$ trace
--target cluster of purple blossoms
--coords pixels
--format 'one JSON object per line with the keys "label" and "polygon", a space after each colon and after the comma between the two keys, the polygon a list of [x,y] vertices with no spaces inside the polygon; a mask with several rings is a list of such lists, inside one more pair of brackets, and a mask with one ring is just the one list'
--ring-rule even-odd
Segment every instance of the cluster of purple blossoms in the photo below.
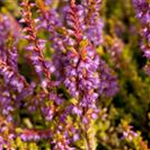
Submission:
{"label": "cluster of purple blossoms", "polygon": [[95,47],[97,47],[101,45],[103,41],[103,30],[104,24],[101,18],[100,17],[99,13],[101,6],[102,0],[93,1],[89,1],[83,0],[83,2],[82,3],[85,8],[85,14],[86,14],[85,18],[85,22],[86,26],[85,29],[87,38],[92,42]]}
{"label": "cluster of purple blossoms", "polygon": [[[99,21],[95,22],[96,18],[98,15],[98,10],[100,3],[98,0],[96,4],[93,0],[92,2],[94,11],[94,13],[91,13],[90,19],[92,20],[88,23],[86,23],[86,19],[85,19],[88,13],[88,11],[83,11],[84,9],[82,5],[79,5],[71,4],[66,17],[69,29],[68,29],[73,42],[69,49],[67,50],[66,57],[67,62],[65,65],[65,80],[64,82],[72,97],[82,100],[80,104],[84,107],[93,107],[96,99],[98,98],[99,92],[102,94],[102,91],[107,90],[106,95],[109,92],[111,96],[117,92],[117,88],[116,77],[110,77],[111,75],[110,71],[106,67],[103,62],[99,57],[96,51],[96,47],[101,44],[102,40],[102,34],[98,35],[93,34],[95,35],[93,36],[101,39],[101,40],[95,40],[100,42],[96,43],[98,44],[95,43],[89,38],[88,33],[94,33],[92,32],[98,33],[102,33],[102,29],[100,28],[103,26],[99,26]],[[99,28],[100,32],[95,32],[93,26],[92,28],[88,28],[88,32],[84,29],[88,26],[91,27],[92,21],[96,23]],[[110,93],[110,89],[112,89],[111,93]]]}
{"label": "cluster of purple blossoms", "polygon": [[77,51],[73,52],[74,51],[68,51],[67,57],[70,64],[65,66],[65,72],[66,78],[64,82],[66,86],[70,92],[72,96],[78,99],[82,98],[82,103],[83,107],[89,106],[97,99],[98,95],[95,91],[93,90],[97,88],[99,84],[99,80],[97,71],[99,63],[99,59],[94,50],[90,45],[86,45],[82,50],[78,50],[81,51],[78,53]]}
{"label": "cluster of purple blossoms", "polygon": [[123,136],[124,138],[130,140],[131,142],[134,138],[138,137],[138,134],[131,129],[134,127],[130,126],[125,130],[124,129]]}
{"label": "cluster of purple blossoms", "polygon": [[[99,12],[101,0],[93,1],[95,0],[83,0],[80,4],[76,4],[76,0],[71,0],[69,5],[65,8],[64,16],[66,21],[62,22],[55,9],[51,8],[50,1],[43,2],[42,0],[37,0],[38,8],[41,13],[40,17],[34,20],[31,11],[35,4],[31,3],[27,0],[25,0],[21,3],[23,18],[20,22],[24,24],[25,39],[29,42],[27,48],[30,60],[40,80],[40,84],[34,83],[29,84],[24,76],[19,73],[18,63],[17,40],[18,36],[9,31],[9,25],[10,23],[8,18],[4,16],[0,16],[0,76],[4,77],[0,79],[0,83],[4,81],[4,86],[0,87],[1,92],[0,95],[0,112],[2,115],[6,115],[8,120],[13,121],[9,114],[14,111],[15,107],[20,107],[20,103],[15,104],[15,102],[21,101],[28,96],[31,96],[29,101],[23,102],[23,107],[26,107],[31,113],[35,111],[40,111],[42,117],[44,117],[45,121],[51,122],[56,121],[56,122],[60,121],[59,125],[55,127],[53,132],[45,130],[38,131],[33,129],[24,131],[20,136],[23,141],[38,141],[42,139],[51,139],[55,144],[54,149],[69,150],[74,149],[69,147],[70,143],[69,130],[73,133],[77,134],[76,139],[80,136],[78,130],[72,124],[70,125],[66,120],[67,116],[76,114],[81,117],[82,123],[85,124],[85,130],[89,128],[88,123],[90,124],[90,120],[97,118],[98,109],[96,106],[96,101],[100,95],[111,96],[115,95],[118,89],[116,78],[111,72],[107,65],[100,57],[96,51],[96,48],[102,44],[103,40],[102,31],[103,27],[103,23],[99,16]],[[54,52],[52,56],[52,64],[50,60],[46,60],[43,53],[46,41],[39,38],[38,35],[39,30],[44,28],[44,29],[49,32],[49,39]],[[65,102],[57,91],[58,84],[62,83],[71,97],[77,100],[77,104],[70,104],[69,102]],[[63,137],[53,140],[52,138],[56,134],[61,134]],[[56,80],[52,81],[51,76],[52,72],[56,76]],[[50,10],[45,7],[48,3]],[[13,89],[14,95],[10,95]],[[11,40],[7,39],[10,34]],[[6,87],[10,85],[10,89]],[[65,106],[65,108],[61,108],[61,106]],[[62,129],[65,128],[66,132]],[[9,44],[5,42],[11,42]]]}
{"label": "cluster of purple blossoms", "polygon": [[0,67],[1,65],[0,71],[0,75],[2,75],[4,79],[6,84],[11,86],[12,88],[20,93],[21,93],[27,84],[24,77],[22,76],[11,67],[9,66],[4,62],[0,60]]}
{"label": "cluster of purple blossoms", "polygon": [[113,96],[117,93],[119,89],[118,84],[116,81],[117,80],[117,76],[114,74],[113,70],[111,70],[103,60],[101,60],[99,66],[98,71],[99,69],[100,76],[99,74],[100,82],[100,83],[98,87],[99,93],[104,96],[108,97],[112,97]]}
{"label": "cluster of purple blossoms", "polygon": [[[11,22],[9,17],[5,15],[0,15],[0,52],[1,60],[8,63],[8,65],[9,65],[15,69],[15,70],[17,69],[17,65],[15,64],[17,64],[18,56],[16,46],[17,39],[17,35],[14,34],[16,33],[13,33],[12,29],[9,27]],[[10,37],[14,38],[15,40],[16,41],[11,42],[11,38]]]}
{"label": "cluster of purple blossoms", "polygon": [[[118,88],[116,80],[116,76],[114,76],[109,68],[96,52],[96,47],[101,46],[102,40],[103,42],[102,33],[103,23],[101,19],[99,19],[99,12],[100,1],[94,2],[95,1],[76,5],[75,1],[70,1],[70,6],[65,6],[64,13],[64,20],[62,23],[57,12],[51,7],[50,10],[44,9],[46,4],[42,1],[39,1],[39,8],[42,15],[40,17],[41,23],[39,23],[39,29],[43,28],[47,31],[49,31],[49,38],[51,42],[51,46],[54,50],[54,54],[52,56],[52,61],[55,68],[54,75],[56,76],[56,80],[63,84],[64,84],[72,98],[74,98],[78,101],[77,104],[70,104],[67,106],[65,106],[65,110],[63,110],[61,114],[56,112],[56,108],[49,105],[42,107],[42,112],[46,117],[48,121],[54,119],[54,112],[61,115],[57,117],[59,121],[67,126],[63,126],[60,122],[55,132],[59,132],[66,138],[62,141],[56,140],[58,142],[52,141],[56,144],[55,147],[57,149],[69,149],[69,146],[72,140],[77,139],[76,137],[80,137],[80,131],[74,125],[70,125],[74,129],[73,132],[76,136],[71,138],[69,136],[69,132],[68,128],[64,134],[64,128],[69,125],[67,122],[67,116],[77,114],[75,115],[80,116],[81,122],[86,126],[84,130],[87,130],[91,127],[88,125],[92,119],[96,119],[98,115],[98,109],[95,104],[97,99],[99,95],[112,96],[118,91]],[[91,10],[87,10],[84,8],[91,8],[88,6],[92,3],[94,8]],[[85,20],[87,15],[91,21]],[[94,35],[95,39],[90,38]],[[88,113],[88,109],[90,109],[90,114]],[[90,11],[91,15],[89,16],[88,15]],[[86,7],[83,5],[87,5]]]}
{"label": "cluster of purple blossoms", "polygon": [[[65,11],[64,16],[66,19],[65,26],[61,28],[63,31],[62,36],[57,36],[58,41],[62,44],[62,46],[65,51],[61,50],[60,49],[57,57],[61,54],[59,58],[62,63],[57,63],[57,68],[61,68],[61,72],[60,75],[63,75],[62,81],[70,94],[72,98],[74,98],[78,101],[77,104],[71,106],[66,108],[67,109],[65,115],[61,115],[61,119],[63,119],[63,123],[68,114],[77,114],[80,118],[82,122],[85,126],[83,130],[87,135],[86,131],[90,128],[90,121],[97,118],[98,110],[96,106],[96,100],[99,95],[112,96],[118,91],[118,86],[116,81],[116,77],[111,72],[109,68],[104,61],[102,61],[100,57],[96,51],[96,46],[101,46],[102,38],[102,30],[103,24],[99,25],[100,21],[102,24],[102,20],[96,20],[98,13],[99,8],[95,10],[91,14],[96,14],[90,16],[91,21],[86,23],[86,17],[89,12],[85,10],[84,5],[77,4],[72,0],[69,6],[65,7]],[[97,43],[95,43],[95,40],[91,39],[91,37],[94,33]],[[97,4],[94,3],[96,8],[101,4],[99,0]],[[91,147],[89,143],[88,138],[86,138],[88,147]],[[89,109],[92,110],[91,114],[87,114]],[[95,20],[95,24],[92,24],[92,20]],[[95,31],[95,28],[97,24],[97,28]],[[59,71],[59,69],[56,70]]]}
{"label": "cluster of purple blossoms", "polygon": [[56,143],[55,147],[52,149],[57,150],[59,149],[64,150],[75,150],[75,148],[70,148],[72,147],[68,146],[68,143],[66,139],[65,139],[61,140],[61,141]]}
{"label": "cluster of purple blossoms", "polygon": [[64,83],[71,95],[73,97],[81,101],[81,105],[84,107],[88,107],[93,105],[95,100],[97,99],[98,95],[94,90],[98,87],[99,81],[97,70],[99,63],[99,59],[93,46],[86,38],[84,40],[82,25],[84,20],[83,13],[82,9],[83,10],[82,6],[78,5],[76,5],[72,1],[68,10],[67,16],[66,16],[68,25],[70,28],[70,37],[73,37],[73,44],[67,52],[66,57],[67,62],[65,65],[65,79]]}
{"label": "cluster of purple blossoms", "polygon": [[[103,40],[102,31],[104,25],[103,24],[102,20],[99,16],[99,11],[101,3],[101,0],[98,1],[82,1],[82,3],[77,5],[72,9],[70,6],[65,6],[64,13],[65,25],[62,24],[56,11],[51,7],[49,11],[45,11],[41,5],[39,5],[42,13],[43,14],[41,18],[42,22],[40,26],[46,28],[50,33],[50,39],[52,43],[51,45],[55,52],[53,55],[53,63],[55,67],[55,71],[54,73],[59,81],[64,82],[70,93],[74,97],[83,99],[84,106],[91,103],[97,99],[98,93],[94,91],[99,87],[100,95],[104,89],[109,93],[110,91],[106,89],[112,89],[111,96],[117,92],[117,87],[116,78],[111,72],[106,64],[101,67],[99,64],[100,59],[95,49],[97,46],[101,46]],[[99,67],[103,68],[100,74],[96,71]],[[103,72],[107,72],[107,76],[101,74]],[[85,43],[88,44],[84,47],[81,47]],[[102,75],[101,84],[99,79]],[[86,52],[87,54],[81,54]],[[108,82],[104,85],[104,82]],[[88,55],[86,56],[81,56],[83,55]],[[82,59],[81,57],[86,57]],[[86,95],[85,97],[82,95]],[[87,93],[89,94],[82,94]],[[107,77],[110,76],[110,78]],[[107,80],[110,79],[110,81]]]}
{"label": "cluster of purple blossoms", "polygon": [[[7,84],[9,81],[13,82],[13,79],[11,79],[13,75],[13,72],[16,71],[17,71],[17,64],[18,56],[16,48],[16,44],[10,44],[12,43],[9,38],[9,36],[14,36],[15,41],[16,39],[16,38],[13,34],[12,32],[11,34],[12,31],[9,26],[10,26],[11,21],[9,20],[11,19],[7,17],[9,16],[1,15],[0,16],[0,57],[1,67],[2,65],[1,70],[1,76],[2,74]],[[9,70],[7,66],[9,66],[14,71],[7,71]],[[7,43],[8,41],[9,43]],[[7,45],[9,44],[9,46]]]}
{"label": "cluster of purple blossoms", "polygon": [[[11,139],[12,141],[15,136],[14,128],[13,126],[14,120],[14,116],[13,116],[16,109],[18,109],[21,105],[21,101],[25,98],[33,93],[34,85],[33,83],[29,84],[26,80],[24,76],[20,74],[18,66],[18,57],[17,44],[21,36],[18,31],[20,30],[19,27],[15,21],[11,16],[2,14],[0,14],[0,85],[1,83],[0,90],[0,128],[0,149],[4,149],[2,148],[5,144],[6,148],[10,145]],[[1,120],[2,118],[5,120]],[[12,26],[9,25],[12,24]]]}
{"label": "cluster of purple blossoms", "polygon": [[16,34],[14,30],[8,26],[12,23],[10,18],[8,16],[4,15],[0,15],[0,39],[1,37],[0,46],[0,74],[5,82],[5,86],[11,86],[11,88],[19,93],[18,95],[21,94],[25,96],[25,94],[22,94],[26,91],[23,89],[27,89],[26,90],[30,88],[30,85],[29,85],[24,77],[25,76],[20,75],[18,68],[18,57],[17,46],[17,42],[21,35]]}
{"label": "cluster of purple blossoms", "polygon": [[14,110],[13,105],[12,98],[9,92],[6,87],[2,87],[1,85],[0,89],[2,92],[0,94],[0,101],[1,99],[0,104],[0,111],[1,109],[0,114],[2,114],[2,115],[7,117],[5,118],[9,121],[13,120],[12,119],[12,115],[11,114],[13,111]]}
{"label": "cluster of purple blossoms", "polygon": [[136,10],[137,15],[136,15],[140,20],[143,25],[149,23],[150,21],[150,14],[148,13],[150,13],[149,9],[150,5],[148,0],[133,0],[133,3]]}
{"label": "cluster of purple blossoms", "polygon": [[28,33],[27,34],[25,37],[29,42],[30,43],[26,50],[29,50],[31,52],[30,59],[35,68],[36,73],[38,74],[42,82],[43,80],[43,73],[47,80],[45,81],[50,81],[51,75],[51,66],[48,61],[45,61],[42,51],[44,49],[45,45],[45,40],[42,40],[37,37],[37,31],[38,33],[36,26],[36,19],[35,21],[32,17],[32,13],[30,12],[31,8],[35,5],[32,3],[28,3],[28,1],[25,1],[21,3],[21,5],[23,8],[22,13],[24,18],[19,21],[23,23],[24,23],[28,26],[25,28],[24,27],[24,31]]}
{"label": "cluster of purple blossoms", "polygon": [[40,141],[42,139],[47,139],[52,138],[52,131],[48,129],[46,130],[29,130],[27,129],[23,131],[23,132],[20,136],[23,141]]}
{"label": "cluster of purple blossoms", "polygon": [[[8,17],[3,15],[0,15],[0,58],[1,62],[8,62],[9,60],[9,64],[16,69],[16,63],[13,62],[17,60],[17,55],[15,51],[12,53],[9,49],[9,52],[5,41],[8,40],[8,35],[10,34],[10,30],[9,27],[10,21]],[[12,120],[12,116],[10,114],[13,109],[13,107],[11,105],[11,98],[10,94],[5,85],[5,87],[3,86],[0,87],[0,90],[4,92],[1,92],[0,95],[0,100],[1,114],[8,117],[7,118],[8,120]],[[12,73],[13,76],[13,72],[11,73],[6,70],[6,65],[2,70],[2,66],[1,66],[0,70],[0,75],[4,77],[5,81],[9,81],[7,83],[11,80],[11,75]],[[10,59],[8,58],[9,56],[10,58]],[[15,48],[13,49],[15,50]],[[1,80],[0,82],[2,82]],[[8,54],[10,55],[7,55]]]}
{"label": "cluster of purple blossoms", "polygon": [[66,29],[63,25],[56,10],[53,8],[51,6],[49,10],[45,9],[46,5],[43,1],[39,1],[39,8],[42,15],[40,17],[40,23],[38,28],[40,29],[43,28],[47,31],[49,32],[50,36],[49,35],[49,39],[51,42],[51,46],[54,51],[52,58],[53,65],[54,69],[54,73],[57,79],[57,81],[61,81],[61,83],[64,79],[64,71],[63,69],[66,62],[66,60],[64,56],[65,50],[66,52],[66,47],[69,45],[71,45],[72,41],[69,37],[68,35],[68,31]]}
{"label": "cluster of purple blossoms", "polygon": [[[141,48],[144,53],[144,55],[147,59],[148,58],[149,61],[150,57],[150,31],[149,27],[150,21],[150,2],[147,0],[133,0],[133,4],[135,8],[137,18],[140,20],[142,28],[142,32],[143,40],[141,42]],[[150,68],[149,70],[150,66],[149,63],[148,63],[145,68],[148,74],[150,74]]]}
{"label": "cluster of purple blossoms", "polygon": [[[0,39],[1,37],[0,44],[0,76],[2,77],[0,80],[0,82],[4,82],[6,84],[1,84],[4,85],[0,87],[3,92],[2,91],[0,95],[1,99],[0,103],[2,108],[1,109],[3,115],[7,116],[8,121],[9,120],[11,119],[12,121],[12,118],[10,114],[13,110],[14,109],[12,105],[14,104],[13,100],[16,101],[20,96],[20,100],[21,99],[25,97],[29,94],[31,94],[31,92],[27,89],[30,89],[30,85],[26,82],[25,78],[21,75],[20,74],[18,70],[18,54],[16,45],[19,37],[19,35],[18,35],[9,27],[11,23],[12,23],[10,18],[8,16],[4,15],[0,15]],[[13,96],[9,93],[12,91],[17,92],[16,96],[13,99]],[[25,92],[28,91],[28,93]]]}

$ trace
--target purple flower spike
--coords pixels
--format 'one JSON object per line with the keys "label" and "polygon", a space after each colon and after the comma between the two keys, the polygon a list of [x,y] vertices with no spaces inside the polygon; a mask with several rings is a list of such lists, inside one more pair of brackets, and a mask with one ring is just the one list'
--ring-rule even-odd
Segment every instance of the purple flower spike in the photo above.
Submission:
{"label": "purple flower spike", "polygon": [[[142,29],[142,35],[143,37],[141,43],[141,48],[144,53],[144,55],[149,61],[150,59],[150,43],[149,45],[150,41],[150,30],[149,26],[150,22],[150,4],[148,0],[133,0],[133,4],[135,8],[137,18],[138,18],[141,23]],[[148,68],[145,70],[149,70]],[[150,65],[145,66],[147,67]]]}

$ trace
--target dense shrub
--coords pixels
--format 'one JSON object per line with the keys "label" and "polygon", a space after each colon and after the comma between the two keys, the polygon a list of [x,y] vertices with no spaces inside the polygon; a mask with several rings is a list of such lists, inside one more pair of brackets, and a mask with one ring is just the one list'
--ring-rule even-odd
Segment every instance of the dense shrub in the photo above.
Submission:
{"label": "dense shrub", "polygon": [[0,150],[87,150],[148,150],[150,142],[150,135],[149,131],[150,127],[150,65],[149,61],[150,57],[150,4],[149,0],[49,0],[2,0],[0,3]]}

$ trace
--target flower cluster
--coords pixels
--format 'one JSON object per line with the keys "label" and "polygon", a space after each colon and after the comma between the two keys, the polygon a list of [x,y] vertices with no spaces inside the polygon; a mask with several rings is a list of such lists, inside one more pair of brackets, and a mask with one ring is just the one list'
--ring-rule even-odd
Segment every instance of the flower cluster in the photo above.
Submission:
{"label": "flower cluster", "polygon": [[[84,0],[80,3],[74,0],[71,0],[62,6],[64,13],[61,18],[57,10],[52,5],[56,2],[38,0],[34,3],[28,0],[24,0],[20,3],[22,18],[17,25],[19,29],[22,28],[23,33],[21,34],[10,27],[11,21],[7,15],[0,15],[0,78],[0,107],[0,116],[6,117],[7,121],[11,124],[14,129],[10,128],[10,133],[6,136],[1,135],[4,132],[5,128],[0,130],[0,150],[5,144],[7,145],[11,144],[4,139],[17,140],[18,135],[23,142],[40,142],[43,140],[47,140],[51,146],[48,146],[55,150],[74,150],[73,146],[75,146],[77,141],[82,137],[85,142],[84,149],[92,149],[94,144],[90,140],[92,135],[93,140],[95,137],[95,133],[89,135],[93,121],[99,116],[99,107],[96,106],[96,100],[102,96],[111,97],[117,93],[118,89],[117,79],[116,77],[106,63],[97,52],[97,48],[101,46],[103,41],[103,22],[99,14],[101,4],[101,0]],[[28,71],[23,74],[20,66],[20,62],[26,67],[30,66],[33,77],[28,77]],[[22,48],[17,45],[23,39],[28,45]],[[45,57],[46,50],[47,46],[51,57],[47,59]],[[45,33],[46,30],[46,36],[40,37],[40,33]],[[31,11],[36,9],[37,16]],[[39,122],[42,123],[42,128],[39,128]],[[20,59],[20,53],[25,54]],[[19,111],[19,114],[14,114]],[[18,128],[22,130],[17,131]],[[23,122],[22,126],[20,122]],[[37,115],[37,117],[32,116]],[[28,119],[26,120],[26,115]]]}
{"label": "flower cluster", "polygon": [[102,95],[107,96],[105,97],[110,97],[116,94],[117,93],[119,88],[117,82],[116,83],[117,78],[113,71],[113,70],[110,69],[106,63],[102,60],[101,59],[99,66],[99,70],[98,68],[100,75],[99,74],[100,82],[98,86],[99,93]]}
{"label": "flower cluster", "polygon": [[[13,107],[14,103],[13,100],[19,102],[18,100],[23,98],[31,94],[32,93],[32,89],[30,85],[29,85],[24,77],[19,73],[18,66],[18,56],[16,44],[18,44],[16,42],[18,41],[19,35],[15,33],[14,32],[9,26],[10,23],[11,25],[11,20],[8,16],[2,15],[0,15],[1,22],[0,23],[0,35],[1,39],[0,46],[0,76],[3,78],[0,80],[1,84],[1,90],[2,92],[0,93],[1,101],[0,100],[1,107],[1,111],[3,115],[7,116],[8,121],[9,120],[12,120],[11,111],[12,113],[14,109]],[[17,94],[14,98],[11,93],[12,91],[17,92]],[[2,84],[3,82],[6,84]]]}
{"label": "flower cluster", "polygon": [[134,144],[137,148],[138,147],[143,150],[148,150],[148,147],[146,142],[144,141],[143,140],[141,136],[140,138],[140,133],[139,132],[135,132],[133,129],[133,126],[128,125],[128,123],[124,121],[121,122],[122,126],[121,124],[123,132],[123,139]]}
{"label": "flower cluster", "polygon": [[[96,48],[94,48],[98,45],[94,43],[93,42],[90,38],[89,39],[88,32],[83,29],[89,26],[90,27],[91,27],[91,22],[87,23],[85,19],[86,17],[89,13],[83,11],[83,6],[81,5],[76,5],[73,3],[71,3],[70,9],[68,14],[66,18],[70,18],[68,19],[69,21],[68,26],[70,26],[70,38],[73,37],[72,40],[73,42],[67,52],[67,57],[66,59],[69,64],[66,63],[65,69],[66,73],[65,85],[69,90],[72,96],[76,98],[81,100],[81,105],[84,107],[91,107],[94,105],[95,101],[98,97],[98,92],[96,92],[99,87],[101,95],[103,93],[103,89],[112,89],[112,95],[116,93],[116,88],[117,84],[115,78],[111,77],[111,73],[106,69],[106,65],[104,65],[104,63],[99,57],[96,51]],[[96,20],[96,18],[95,18],[98,14],[97,10],[97,6],[99,8],[100,1],[99,2],[98,0],[96,4],[91,2],[96,8],[92,11],[95,11],[90,15],[94,15],[90,17],[91,21]],[[96,33],[98,32],[93,31],[93,26],[91,29],[89,28],[88,31],[94,32]],[[100,30],[98,33],[102,31],[100,27],[99,29]],[[99,35],[95,36],[93,37],[99,37],[97,36]],[[100,34],[101,36],[102,38],[102,34]],[[97,41],[99,40],[95,40],[93,41]],[[114,83],[110,82],[113,81]]]}
{"label": "flower cluster", "polygon": [[35,25],[36,20],[32,19],[32,12],[31,14],[30,9],[35,5],[31,3],[28,3],[28,1],[25,1],[20,5],[24,8],[22,12],[24,17],[20,22],[24,23],[28,26],[25,28],[24,27],[24,32],[25,30],[28,34],[25,38],[30,41],[30,45],[27,48],[27,50],[31,51],[31,57],[30,57],[33,64],[37,73],[41,79],[43,75],[44,74],[47,79],[50,80],[51,76],[50,67],[49,63],[44,60],[44,57],[42,51],[43,50],[45,45],[45,41],[40,39],[38,39],[37,34],[37,29]]}
{"label": "flower cluster", "polygon": [[99,13],[101,6],[102,0],[93,1],[89,1],[83,0],[83,2],[82,2],[84,6],[85,7],[87,8],[86,12],[85,21],[86,27],[85,31],[86,29],[86,34],[88,38],[93,44],[95,47],[96,45],[96,47],[101,45],[103,41],[103,30],[104,24],[102,20],[99,15]]}
{"label": "flower cluster", "polygon": [[[144,53],[144,55],[149,61],[150,57],[150,31],[149,27],[150,19],[150,13],[149,8],[150,10],[150,4],[148,0],[142,0],[144,1],[138,0],[133,0],[133,3],[136,11],[136,15],[139,20],[140,20],[142,28],[142,34],[143,40],[141,42],[141,48]],[[149,63],[148,63],[145,68],[148,74],[150,73],[149,70]]]}
{"label": "flower cluster", "polygon": [[40,131],[36,130],[27,130],[27,129],[23,131],[23,134],[22,132],[20,136],[23,141],[40,141],[42,139],[48,139],[52,137],[52,131],[50,130],[38,130]]}
{"label": "flower cluster", "polygon": [[[17,38],[18,38],[16,34],[14,33],[12,33],[16,31],[11,32],[13,31],[12,30],[9,26],[10,26],[11,21],[9,17],[4,15],[0,15],[0,54],[2,61],[4,61],[8,63],[8,65],[9,65],[15,69],[16,71],[17,69],[17,64],[18,56],[16,46]],[[11,42],[11,37],[15,39],[15,41]]]}

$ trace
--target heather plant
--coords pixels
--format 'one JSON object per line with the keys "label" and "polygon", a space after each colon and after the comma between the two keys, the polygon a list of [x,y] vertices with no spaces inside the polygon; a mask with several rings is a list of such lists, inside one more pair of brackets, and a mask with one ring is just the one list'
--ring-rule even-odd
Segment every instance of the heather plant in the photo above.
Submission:
{"label": "heather plant", "polygon": [[[143,50],[144,54],[144,56],[148,58],[149,60],[149,1],[133,1],[134,6],[136,11],[136,16],[139,20],[141,24],[142,28],[141,35],[143,37],[143,41],[142,39],[140,46],[141,44],[141,49]],[[145,67],[145,69],[149,75],[149,61]]]}
{"label": "heather plant", "polygon": [[146,64],[146,71],[149,72],[149,65],[144,56],[149,59],[148,53],[149,42],[148,38],[149,30],[149,0],[126,0],[126,4],[123,0],[37,0],[19,0],[21,1],[2,0],[0,3],[0,150],[67,150],[148,150],[150,142],[149,126],[150,116],[149,110],[150,98],[150,79],[143,68]]}

